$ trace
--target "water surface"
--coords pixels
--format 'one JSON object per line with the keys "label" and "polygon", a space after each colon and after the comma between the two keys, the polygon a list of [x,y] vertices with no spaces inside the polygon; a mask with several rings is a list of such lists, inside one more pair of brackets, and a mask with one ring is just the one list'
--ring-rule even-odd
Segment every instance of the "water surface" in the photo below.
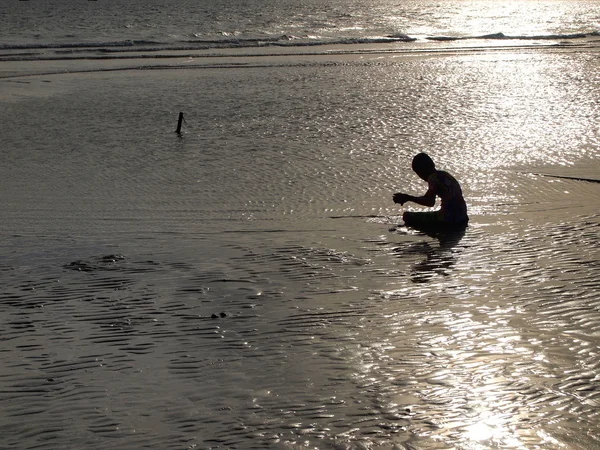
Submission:
{"label": "water surface", "polygon": [[[600,325],[598,286],[598,183],[560,177],[597,179],[599,106],[597,55],[594,50],[543,47],[485,51],[465,50],[421,55],[358,50],[349,55],[313,55],[230,59],[222,66],[178,62],[144,70],[114,70],[85,72],[79,62],[10,62],[9,70],[47,71],[46,75],[10,76],[1,80],[3,139],[0,168],[2,224],[1,260],[0,430],[5,448],[351,448],[429,449],[542,448],[590,449],[598,447],[598,336]],[[390,201],[393,191],[421,192],[425,186],[409,169],[416,151],[425,151],[461,181],[470,208],[471,226],[463,236],[436,239],[401,228],[390,232],[403,210]],[[184,134],[173,133],[179,111],[185,111]],[[60,64],[68,65],[70,73],[57,74]]]}

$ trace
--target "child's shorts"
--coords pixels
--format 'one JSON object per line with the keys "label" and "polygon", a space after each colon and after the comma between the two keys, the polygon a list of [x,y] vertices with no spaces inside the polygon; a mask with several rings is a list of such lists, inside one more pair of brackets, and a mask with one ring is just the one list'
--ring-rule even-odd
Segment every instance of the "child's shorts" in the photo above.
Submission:
{"label": "child's shorts", "polygon": [[430,231],[441,231],[463,229],[467,227],[468,219],[457,223],[448,223],[447,221],[443,220],[439,211],[423,212],[414,212],[408,211],[403,214],[403,218],[405,225],[416,229]]}

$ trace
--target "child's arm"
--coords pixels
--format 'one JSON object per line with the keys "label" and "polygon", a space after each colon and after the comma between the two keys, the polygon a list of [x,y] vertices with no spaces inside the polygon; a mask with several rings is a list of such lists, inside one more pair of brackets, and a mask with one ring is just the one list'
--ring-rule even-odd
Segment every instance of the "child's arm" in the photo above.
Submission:
{"label": "child's arm", "polygon": [[393,199],[395,203],[399,203],[402,205],[406,202],[410,201],[419,204],[423,206],[432,207],[435,205],[435,197],[436,195],[434,190],[431,186],[426,193],[422,196],[418,197],[403,193],[397,193],[393,195]]}

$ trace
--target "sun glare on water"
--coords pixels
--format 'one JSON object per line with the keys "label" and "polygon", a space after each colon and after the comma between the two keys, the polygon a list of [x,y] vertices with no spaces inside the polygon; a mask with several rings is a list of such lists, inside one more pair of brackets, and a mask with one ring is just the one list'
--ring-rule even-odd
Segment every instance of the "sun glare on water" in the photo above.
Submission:
{"label": "sun glare on water", "polygon": [[467,1],[458,0],[447,3],[444,15],[436,18],[436,29],[430,29],[425,26],[416,30],[418,34],[431,35],[440,34],[457,37],[474,37],[500,33],[510,36],[533,36],[555,34],[559,34],[570,28],[571,32],[583,31],[576,28],[578,24],[564,23],[561,8],[556,7],[557,2],[540,0],[516,1],[512,0],[494,1],[481,0]]}

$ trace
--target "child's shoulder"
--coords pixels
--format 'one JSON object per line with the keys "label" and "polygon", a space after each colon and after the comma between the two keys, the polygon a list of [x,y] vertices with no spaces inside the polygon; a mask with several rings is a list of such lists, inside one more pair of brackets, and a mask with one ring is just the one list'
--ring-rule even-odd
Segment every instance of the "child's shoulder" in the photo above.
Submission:
{"label": "child's shoulder", "polygon": [[458,181],[450,174],[448,172],[440,170],[435,170],[428,179],[429,184],[434,185],[448,187],[452,186],[459,185]]}
{"label": "child's shoulder", "polygon": [[440,170],[436,170],[434,174],[438,180],[449,180],[456,181],[456,179],[449,173],[445,171]]}
{"label": "child's shoulder", "polygon": [[444,171],[435,169],[429,176],[428,179],[430,181],[440,181],[449,178],[453,178],[451,175]]}

